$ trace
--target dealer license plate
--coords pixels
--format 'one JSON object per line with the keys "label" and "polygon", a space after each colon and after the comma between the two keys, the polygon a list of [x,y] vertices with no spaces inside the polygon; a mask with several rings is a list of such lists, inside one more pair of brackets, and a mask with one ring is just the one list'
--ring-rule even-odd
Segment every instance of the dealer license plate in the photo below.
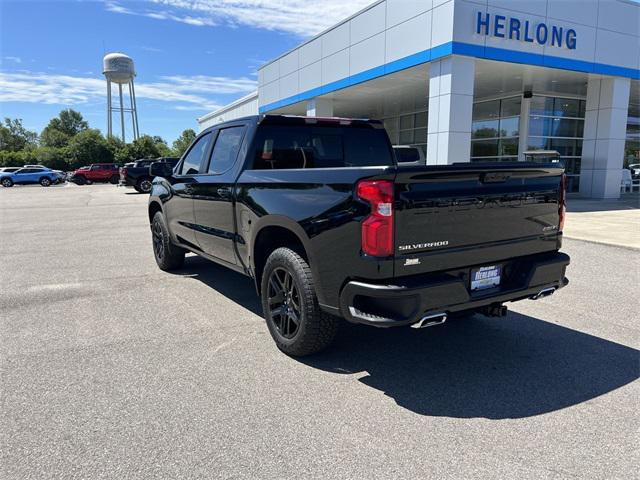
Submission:
{"label": "dealer license plate", "polygon": [[471,271],[471,290],[479,290],[491,288],[498,286],[501,280],[501,266],[492,265],[494,266],[485,266]]}

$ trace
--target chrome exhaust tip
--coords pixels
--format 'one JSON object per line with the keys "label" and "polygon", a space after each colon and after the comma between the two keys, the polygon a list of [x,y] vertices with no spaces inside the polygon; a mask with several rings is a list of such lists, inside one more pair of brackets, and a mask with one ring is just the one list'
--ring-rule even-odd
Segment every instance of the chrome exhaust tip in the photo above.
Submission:
{"label": "chrome exhaust tip", "polygon": [[537,300],[551,295],[556,291],[557,287],[549,287],[551,288],[546,288],[542,290],[530,298],[532,300]]}
{"label": "chrome exhaust tip", "polygon": [[418,329],[430,327],[440,325],[445,323],[447,319],[447,314],[443,312],[439,313],[428,315],[424,317],[417,322],[411,325],[412,328]]}

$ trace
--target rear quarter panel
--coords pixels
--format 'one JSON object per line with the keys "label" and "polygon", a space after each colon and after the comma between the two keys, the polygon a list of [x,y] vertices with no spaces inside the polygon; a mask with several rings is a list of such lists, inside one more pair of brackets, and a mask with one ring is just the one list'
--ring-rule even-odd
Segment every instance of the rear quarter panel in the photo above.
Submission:
{"label": "rear quarter panel", "polygon": [[238,252],[243,263],[254,270],[253,250],[256,239],[263,228],[273,225],[288,228],[300,238],[309,257],[320,303],[337,308],[340,288],[350,278],[384,279],[393,277],[393,261],[363,257],[360,251],[361,235],[360,222],[369,212],[369,206],[354,197],[354,189],[357,182],[363,178],[393,179],[393,170],[388,167],[360,167],[356,168],[272,170],[245,170],[238,179],[236,186],[236,218],[238,233]]}

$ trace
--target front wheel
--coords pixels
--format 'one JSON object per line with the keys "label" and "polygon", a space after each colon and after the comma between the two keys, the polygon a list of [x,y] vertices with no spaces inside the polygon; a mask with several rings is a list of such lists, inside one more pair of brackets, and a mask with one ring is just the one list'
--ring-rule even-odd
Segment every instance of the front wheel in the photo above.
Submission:
{"label": "front wheel", "polygon": [[39,181],[40,185],[44,187],[48,187],[50,186],[52,182],[51,181],[48,177],[42,177]]}
{"label": "front wheel", "polygon": [[185,250],[174,245],[171,241],[168,229],[164,217],[161,212],[157,212],[153,218],[151,227],[152,231],[152,235],[153,249],[156,262],[158,266],[161,270],[168,271],[174,270],[179,268],[183,265],[185,257]]}
{"label": "front wheel", "polygon": [[14,184],[14,182],[9,178],[3,178],[1,182],[2,186],[6,188],[12,187]]}
{"label": "front wheel", "polygon": [[337,332],[338,320],[320,309],[315,291],[314,283],[310,267],[302,257],[289,248],[278,248],[269,256],[264,269],[261,282],[262,305],[270,333],[279,349],[292,356],[303,356],[319,352],[331,344]]}
{"label": "front wheel", "polygon": [[119,175],[113,175],[112,177],[111,175],[110,182],[112,184],[118,184],[120,179]]}

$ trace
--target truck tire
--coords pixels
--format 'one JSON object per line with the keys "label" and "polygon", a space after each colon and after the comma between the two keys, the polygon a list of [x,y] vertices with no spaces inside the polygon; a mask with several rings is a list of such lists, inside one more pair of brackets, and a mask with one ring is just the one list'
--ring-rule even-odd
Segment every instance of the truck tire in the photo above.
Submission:
{"label": "truck tire", "polygon": [[13,186],[14,184],[14,182],[9,178],[4,178],[1,183],[3,187],[8,188]]}
{"label": "truck tire", "polygon": [[165,219],[161,212],[156,212],[153,218],[151,227],[152,231],[152,239],[154,255],[157,264],[160,269],[164,271],[171,271],[179,268],[183,265],[185,257],[185,250],[174,245],[171,241]]}
{"label": "truck tire", "polygon": [[112,184],[118,184],[120,179],[119,175],[112,175],[110,178],[109,182]]}
{"label": "truck tire", "polygon": [[41,177],[39,180],[40,185],[44,187],[48,187],[50,186],[52,182],[51,181],[48,177]]}
{"label": "truck tire", "polygon": [[278,248],[268,257],[261,280],[261,293],[263,310],[270,333],[278,348],[285,353],[292,356],[304,356],[319,352],[331,344],[338,330],[338,319],[321,310],[318,303],[311,270],[306,261],[290,248]]}
{"label": "truck tire", "polygon": [[152,181],[151,179],[147,177],[148,178],[143,178],[138,181],[137,186],[137,190],[142,193],[150,193],[152,188]]}

